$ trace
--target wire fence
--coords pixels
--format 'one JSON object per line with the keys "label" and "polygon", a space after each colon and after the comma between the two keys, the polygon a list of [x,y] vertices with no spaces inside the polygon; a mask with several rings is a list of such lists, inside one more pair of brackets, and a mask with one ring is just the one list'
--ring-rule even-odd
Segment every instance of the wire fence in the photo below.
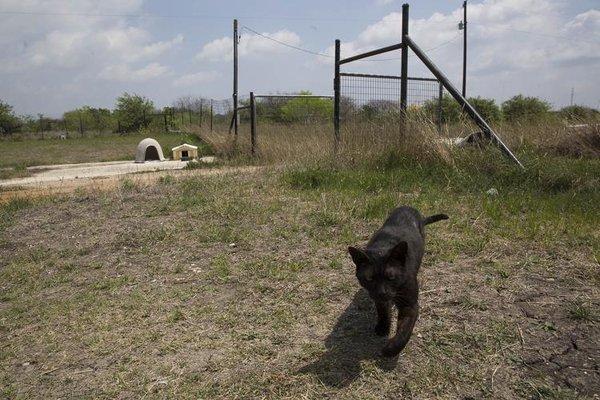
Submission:
{"label": "wire fence", "polygon": [[235,142],[239,150],[249,150],[252,156],[258,152],[259,142],[264,145],[278,143],[284,146],[292,141],[305,140],[311,141],[311,135],[322,135],[325,131],[328,136],[333,130],[333,96],[325,95],[314,95],[307,92],[302,92],[294,94],[258,94],[250,93],[249,99],[244,97],[240,102],[238,115],[240,122],[238,137]]}
{"label": "wire fence", "polygon": [[278,94],[276,95],[256,95],[255,109],[256,109],[257,124],[280,124],[284,125],[297,124],[306,125],[328,123],[332,121],[333,105],[332,96],[320,96],[296,94]]}
{"label": "wire fence", "polygon": [[[379,119],[401,118],[401,77],[397,76],[365,74],[340,73],[340,88],[341,92],[340,113],[341,122],[357,121],[373,121]],[[428,78],[408,78],[407,98],[408,104],[408,112],[423,112],[430,113],[433,120],[438,120],[438,114],[441,109],[444,92],[443,88],[436,79]]]}

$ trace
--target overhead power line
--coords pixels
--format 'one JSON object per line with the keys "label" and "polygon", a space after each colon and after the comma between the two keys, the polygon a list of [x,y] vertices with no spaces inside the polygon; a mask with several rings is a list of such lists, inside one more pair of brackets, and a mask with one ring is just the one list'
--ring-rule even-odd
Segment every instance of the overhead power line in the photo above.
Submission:
{"label": "overhead power line", "polygon": [[[272,41],[283,46],[294,49],[299,51],[318,56],[328,58],[334,58],[334,56],[303,48],[290,44],[261,33],[247,26],[242,26],[242,28],[268,40]],[[460,35],[458,33],[456,36],[449,40],[429,49],[425,50],[427,52],[431,52],[443,47],[455,41]],[[358,60],[364,62],[377,62],[398,60],[402,59],[399,57],[394,58],[387,58]],[[412,53],[409,57],[413,57]]]}
{"label": "overhead power line", "polygon": [[303,52],[314,55],[329,58],[333,58],[333,56],[326,54],[306,49],[293,45],[284,42],[264,34],[262,34],[253,29],[246,26],[242,26],[242,28],[251,32],[259,36],[284,46],[290,48]]}

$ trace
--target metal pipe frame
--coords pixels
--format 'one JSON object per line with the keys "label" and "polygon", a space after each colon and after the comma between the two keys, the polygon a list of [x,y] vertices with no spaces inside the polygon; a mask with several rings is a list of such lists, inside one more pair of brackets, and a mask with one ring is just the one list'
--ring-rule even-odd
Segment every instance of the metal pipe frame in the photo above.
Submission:
{"label": "metal pipe frame", "polygon": [[416,54],[432,73],[444,86],[453,97],[461,106],[466,113],[467,113],[490,140],[495,141],[505,155],[524,169],[524,167],[517,158],[475,109],[452,84],[445,75],[408,35],[404,39],[412,51]]}
{"label": "metal pipe frame", "polygon": [[408,35],[409,31],[409,4],[403,4],[402,9],[402,32],[401,55],[401,77],[400,100],[400,104],[402,123],[402,133],[404,134],[406,130],[406,114],[408,106],[408,46],[405,39]]}
{"label": "metal pipe frame", "polygon": [[341,51],[341,43],[339,39],[335,39],[335,52],[334,75],[334,120],[334,153],[338,154],[337,153],[339,145],[341,139],[340,134],[340,113],[341,91],[340,65]]}
{"label": "metal pipe frame", "polygon": [[239,128],[238,109],[239,111],[238,104],[238,39],[239,41],[238,32],[238,20],[234,18],[233,25],[233,89],[233,117],[234,121],[233,122],[234,133],[237,138]]}
{"label": "metal pipe frame", "polygon": [[381,54],[400,49],[403,47],[402,43],[401,43],[381,48],[364,53],[347,58],[339,60],[339,65],[342,65],[351,62],[370,57]]}
{"label": "metal pipe frame", "polygon": [[[390,79],[401,80],[402,78],[401,76],[389,75],[368,74],[356,73],[345,73],[341,72],[340,76],[354,77],[369,78],[373,78]],[[420,81],[435,82],[439,82],[437,78],[408,77],[407,80],[412,81]]]}
{"label": "metal pipe frame", "polygon": [[308,99],[312,98],[319,99],[317,98],[333,99],[334,97],[335,96],[325,95],[254,95],[254,98],[308,98]]}

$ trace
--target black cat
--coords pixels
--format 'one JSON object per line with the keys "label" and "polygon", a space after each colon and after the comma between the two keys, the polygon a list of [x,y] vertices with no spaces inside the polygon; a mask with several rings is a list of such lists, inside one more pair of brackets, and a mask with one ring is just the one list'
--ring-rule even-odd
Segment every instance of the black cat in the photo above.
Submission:
{"label": "black cat", "polygon": [[409,341],[415,323],[418,316],[418,286],[417,275],[424,252],[424,226],[448,218],[446,214],[438,214],[425,218],[414,208],[403,206],[394,210],[382,226],[372,237],[364,250],[349,246],[348,250],[356,266],[356,275],[361,285],[368,291],[376,306],[378,317],[378,321],[375,330],[376,334],[382,336],[389,335],[391,320],[391,308],[394,303],[398,310],[398,318],[397,331],[384,347],[382,351],[383,356],[391,357],[400,353]]}

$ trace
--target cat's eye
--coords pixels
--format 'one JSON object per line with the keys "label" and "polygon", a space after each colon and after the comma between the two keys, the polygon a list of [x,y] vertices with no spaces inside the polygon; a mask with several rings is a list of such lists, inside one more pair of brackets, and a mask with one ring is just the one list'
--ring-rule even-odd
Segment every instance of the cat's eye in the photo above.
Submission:
{"label": "cat's eye", "polygon": [[390,271],[386,271],[386,273],[384,275],[386,279],[391,281],[396,279],[397,277],[396,273]]}

